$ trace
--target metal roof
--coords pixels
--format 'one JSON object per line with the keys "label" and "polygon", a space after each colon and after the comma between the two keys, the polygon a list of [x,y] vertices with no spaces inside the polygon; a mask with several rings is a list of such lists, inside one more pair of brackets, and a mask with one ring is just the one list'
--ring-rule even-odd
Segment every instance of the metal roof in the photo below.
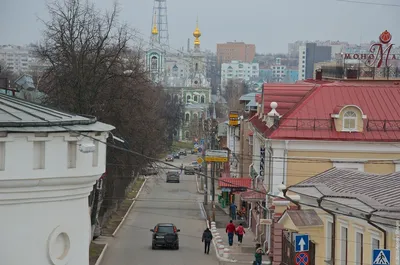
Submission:
{"label": "metal roof", "polygon": [[252,92],[253,93],[250,93],[243,95],[239,98],[239,101],[250,101],[255,100],[256,95],[260,93],[256,93]]}
{"label": "metal roof", "polygon": [[96,117],[80,116],[63,112],[56,110],[7,95],[0,94],[0,131],[7,132],[48,132],[77,131],[112,131],[115,127],[97,121]]}

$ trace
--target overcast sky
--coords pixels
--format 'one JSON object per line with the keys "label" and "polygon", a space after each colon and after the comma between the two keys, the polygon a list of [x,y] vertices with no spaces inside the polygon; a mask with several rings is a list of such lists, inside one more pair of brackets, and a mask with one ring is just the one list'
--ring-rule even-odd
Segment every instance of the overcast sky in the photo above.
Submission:
{"label": "overcast sky", "polygon": [[[191,0],[168,0],[168,14],[170,46],[176,49],[187,46],[187,38],[192,38],[192,33],[195,27],[197,14],[202,33],[201,44],[203,49],[216,50],[216,43],[236,40],[256,44],[256,52],[287,52],[287,43],[299,40],[341,40],[356,43],[377,40],[380,33],[385,30],[389,30],[393,36],[392,43],[400,44],[400,0],[359,0],[363,2],[375,2],[385,4],[398,4],[399,6],[381,6],[329,0],[203,0],[199,1]],[[45,6],[45,0],[0,0],[0,44],[26,44],[40,40],[42,26],[37,17],[47,19],[48,15]],[[122,10],[119,18],[141,32],[146,36],[150,36],[153,0],[118,0]],[[97,7],[104,9],[112,7],[112,0],[95,0]]]}

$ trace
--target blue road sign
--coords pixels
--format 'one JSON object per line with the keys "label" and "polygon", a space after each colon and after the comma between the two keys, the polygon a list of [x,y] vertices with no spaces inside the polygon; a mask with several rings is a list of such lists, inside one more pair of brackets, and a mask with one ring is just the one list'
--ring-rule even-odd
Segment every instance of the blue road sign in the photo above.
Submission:
{"label": "blue road sign", "polygon": [[198,152],[202,153],[200,152],[202,152],[202,148],[200,146],[198,149]]}
{"label": "blue road sign", "polygon": [[309,251],[309,235],[304,234],[300,234],[295,236],[295,252],[300,252]]}
{"label": "blue road sign", "polygon": [[204,139],[200,139],[200,145],[204,145]]}
{"label": "blue road sign", "polygon": [[373,249],[372,257],[372,261],[373,261],[372,265],[390,265],[390,250],[386,249]]}

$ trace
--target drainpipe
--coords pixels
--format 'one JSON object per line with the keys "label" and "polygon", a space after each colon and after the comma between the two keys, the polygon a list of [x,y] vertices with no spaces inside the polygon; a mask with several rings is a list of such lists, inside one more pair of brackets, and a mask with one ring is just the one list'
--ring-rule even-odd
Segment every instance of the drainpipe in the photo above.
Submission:
{"label": "drainpipe", "polygon": [[288,145],[290,141],[289,140],[285,140],[284,158],[283,173],[283,184],[286,185],[287,185],[287,166],[288,162],[287,164],[288,150]]}
{"label": "drainpipe", "polygon": [[377,210],[374,210],[370,212],[371,213],[366,214],[367,223],[379,230],[383,233],[384,241],[383,239],[384,247],[382,248],[386,249],[387,243],[387,234],[386,230],[385,230],[381,227],[373,223],[372,224],[371,218],[374,212],[377,212]]}
{"label": "drainpipe", "polygon": [[324,197],[323,195],[322,197],[317,199],[318,207],[324,211],[332,216],[333,223],[332,225],[332,229],[331,248],[331,265],[334,265],[335,263],[335,254],[336,248],[335,244],[336,232],[336,215],[331,211],[325,208],[321,205]]}
{"label": "drainpipe", "polygon": [[250,208],[248,212],[248,217],[249,221],[248,228],[246,229],[250,230],[251,228],[252,220],[252,216],[253,204],[254,203],[250,202]]}
{"label": "drainpipe", "polygon": [[[263,210],[267,212],[267,208],[262,206],[262,204],[259,204],[259,205]],[[261,237],[264,235],[264,232],[262,232],[259,236],[261,241]],[[261,222],[259,221],[261,216],[259,214],[258,222]],[[258,225],[261,226],[261,224]],[[257,239],[259,238],[257,237],[256,237]]]}

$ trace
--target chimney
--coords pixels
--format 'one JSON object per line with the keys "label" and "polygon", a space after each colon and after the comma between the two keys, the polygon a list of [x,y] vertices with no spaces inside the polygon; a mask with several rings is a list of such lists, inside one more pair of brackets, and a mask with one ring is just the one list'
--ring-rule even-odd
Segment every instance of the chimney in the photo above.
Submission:
{"label": "chimney", "polygon": [[278,106],[277,102],[271,102],[270,107],[271,107],[271,111],[267,114],[266,120],[266,124],[268,128],[270,128],[276,124],[279,120],[280,116],[276,109]]}

